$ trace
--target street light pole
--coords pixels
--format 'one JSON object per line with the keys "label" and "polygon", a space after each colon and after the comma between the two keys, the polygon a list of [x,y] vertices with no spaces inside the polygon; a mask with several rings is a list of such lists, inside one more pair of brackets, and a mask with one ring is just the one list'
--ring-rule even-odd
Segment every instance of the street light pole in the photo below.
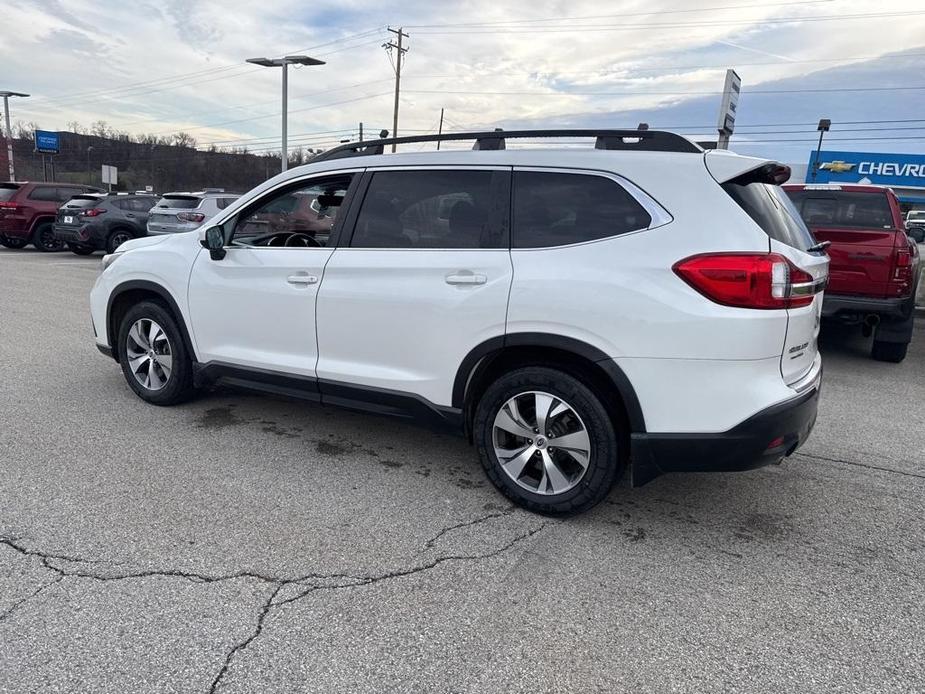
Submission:
{"label": "street light pole", "polygon": [[828,119],[820,119],[817,128],[819,132],[819,141],[814,156],[811,175],[811,181],[815,182],[817,177],[819,157],[824,135],[831,127],[831,121]]}
{"label": "street light pole", "polygon": [[292,64],[307,65],[324,65],[325,61],[302,55],[293,55],[275,59],[263,57],[247,59],[246,62],[266,67],[282,67],[282,109],[281,138],[281,171],[286,172],[288,165],[288,65]]}
{"label": "street light pole", "polygon": [[10,97],[28,97],[29,94],[7,91],[0,91],[0,96],[3,96],[4,106],[5,128],[8,160],[8,165],[9,181],[15,181],[15,173],[13,155],[12,132],[10,123],[9,106],[8,102]]}

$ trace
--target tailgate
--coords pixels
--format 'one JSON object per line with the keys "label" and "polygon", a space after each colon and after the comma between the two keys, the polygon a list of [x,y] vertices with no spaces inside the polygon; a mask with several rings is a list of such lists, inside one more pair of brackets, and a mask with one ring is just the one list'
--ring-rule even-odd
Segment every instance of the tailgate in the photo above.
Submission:
{"label": "tailgate", "polygon": [[831,260],[829,289],[834,294],[857,294],[876,297],[886,297],[892,268],[893,248],[896,230],[866,230],[831,227],[819,227],[813,226],[812,231],[817,240],[832,242],[827,251]]}
{"label": "tailgate", "polygon": [[[812,369],[818,350],[818,339],[823,299],[823,292],[817,292],[811,304],[801,307],[787,309],[788,319],[787,328],[781,360],[781,373],[788,386],[798,381]],[[771,238],[771,251],[787,257],[793,264],[811,275],[815,281],[824,281],[828,275],[829,259],[825,254],[807,253]]]}

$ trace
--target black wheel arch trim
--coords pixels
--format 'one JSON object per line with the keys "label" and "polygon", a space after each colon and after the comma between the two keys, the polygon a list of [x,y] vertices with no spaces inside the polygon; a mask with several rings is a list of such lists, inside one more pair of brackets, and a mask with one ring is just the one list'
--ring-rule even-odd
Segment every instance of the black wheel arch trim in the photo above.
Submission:
{"label": "black wheel arch trim", "polygon": [[153,293],[166,302],[173,313],[180,329],[184,344],[191,359],[196,360],[196,353],[182,313],[177,302],[171,293],[163,286],[155,282],[147,280],[128,280],[117,285],[110,294],[107,302],[106,321],[106,336],[112,351],[113,358],[118,362],[118,349],[115,344],[118,327],[112,324],[112,306],[116,299],[121,295],[129,291],[142,290]]}
{"label": "black wheel arch trim", "polygon": [[546,333],[520,332],[491,338],[479,344],[466,355],[457,371],[452,392],[452,407],[459,409],[464,409],[469,383],[479,367],[487,357],[497,356],[507,347],[528,347],[551,348],[570,353],[591,362],[605,372],[622,400],[629,420],[631,433],[646,433],[645,419],[636,392],[627,376],[615,361],[600,349],[578,339]]}

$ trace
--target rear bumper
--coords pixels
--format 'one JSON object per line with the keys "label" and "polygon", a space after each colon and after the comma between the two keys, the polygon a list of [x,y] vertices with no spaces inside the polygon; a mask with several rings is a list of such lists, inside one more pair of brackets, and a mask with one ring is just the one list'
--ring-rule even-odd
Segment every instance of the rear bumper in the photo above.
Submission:
{"label": "rear bumper", "polygon": [[90,224],[81,226],[64,225],[54,224],[54,233],[56,238],[64,242],[102,249],[105,245],[105,230],[98,226]]}
{"label": "rear bumper", "polygon": [[726,432],[705,434],[634,433],[631,437],[631,486],[640,486],[662,474],[670,472],[725,472],[750,470],[777,462],[790,455],[806,441],[815,423],[821,386],[821,367],[819,373],[809,388],[794,398],[767,408]]}
{"label": "rear bumper", "polygon": [[910,297],[903,297],[882,299],[825,293],[823,301],[822,315],[827,318],[841,315],[847,317],[862,317],[868,314],[874,314],[884,317],[904,318],[908,316]]}

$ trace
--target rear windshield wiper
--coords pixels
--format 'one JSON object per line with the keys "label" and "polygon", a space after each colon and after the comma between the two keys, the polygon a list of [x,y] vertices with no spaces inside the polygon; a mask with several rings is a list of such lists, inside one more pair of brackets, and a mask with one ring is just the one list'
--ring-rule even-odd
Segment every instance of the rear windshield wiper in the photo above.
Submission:
{"label": "rear windshield wiper", "polygon": [[824,252],[831,244],[831,241],[821,241],[812,246],[808,247],[805,252],[810,253]]}

